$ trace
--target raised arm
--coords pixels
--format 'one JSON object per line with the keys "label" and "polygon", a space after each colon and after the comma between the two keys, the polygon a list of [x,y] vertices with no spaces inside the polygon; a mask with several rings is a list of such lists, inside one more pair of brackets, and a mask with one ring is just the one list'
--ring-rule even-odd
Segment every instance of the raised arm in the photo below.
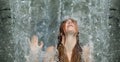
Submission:
{"label": "raised arm", "polygon": [[91,62],[90,56],[91,54],[90,50],[90,46],[89,45],[85,45],[84,47],[83,45],[83,58],[84,62]]}
{"label": "raised arm", "polygon": [[38,45],[38,37],[35,35],[33,35],[31,39],[30,45],[30,49],[29,58],[27,62],[39,62],[39,56],[40,50],[41,50],[43,46],[43,42],[40,43],[40,45]]}

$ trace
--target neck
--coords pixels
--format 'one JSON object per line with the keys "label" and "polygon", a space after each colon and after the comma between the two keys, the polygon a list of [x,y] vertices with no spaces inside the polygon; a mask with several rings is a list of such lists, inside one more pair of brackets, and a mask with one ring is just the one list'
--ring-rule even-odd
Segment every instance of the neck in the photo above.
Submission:
{"label": "neck", "polygon": [[76,43],[76,36],[72,35],[67,35],[66,37],[64,46],[65,46],[67,52],[72,52],[73,49]]}
{"label": "neck", "polygon": [[75,47],[76,41],[76,36],[72,35],[68,35],[66,36],[65,37],[65,41],[64,39],[65,43],[64,46],[66,50],[66,53],[68,57],[68,60],[71,61],[72,52],[74,47]]}

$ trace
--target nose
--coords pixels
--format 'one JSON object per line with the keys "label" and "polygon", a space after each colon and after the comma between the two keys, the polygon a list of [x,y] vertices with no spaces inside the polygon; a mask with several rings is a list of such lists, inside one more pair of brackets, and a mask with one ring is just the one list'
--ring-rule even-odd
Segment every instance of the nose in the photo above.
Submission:
{"label": "nose", "polygon": [[71,19],[69,22],[68,20],[68,24],[72,24],[72,23]]}

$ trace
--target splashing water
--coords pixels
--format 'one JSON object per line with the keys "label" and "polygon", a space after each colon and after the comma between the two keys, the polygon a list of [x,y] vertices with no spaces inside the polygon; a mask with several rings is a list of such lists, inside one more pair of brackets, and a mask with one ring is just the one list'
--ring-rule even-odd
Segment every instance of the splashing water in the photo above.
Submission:
{"label": "splashing water", "polygon": [[[91,59],[91,62],[109,62],[107,57],[109,44],[108,41],[109,37],[108,28],[108,14],[109,14],[108,10],[109,6],[108,7],[109,1],[109,0],[69,0],[10,0],[11,10],[12,15],[12,20],[14,24],[14,27],[11,29],[14,31],[13,35],[15,46],[14,51],[15,49],[15,58],[14,62],[32,62],[36,60],[37,59],[39,59],[39,62],[42,62],[43,58],[46,56],[47,52],[45,52],[46,48],[53,45],[54,46],[56,47],[57,43],[58,30],[60,22],[65,19],[70,17],[75,19],[78,22],[80,35],[80,43],[85,46],[82,47],[88,46],[90,49],[90,54],[89,58]],[[31,43],[30,39],[33,34],[34,36],[34,34],[38,36],[39,41],[37,42],[43,41],[44,43],[44,45],[43,50],[42,50],[37,47],[34,51],[31,51],[30,44]],[[51,55],[47,56],[48,57]]]}

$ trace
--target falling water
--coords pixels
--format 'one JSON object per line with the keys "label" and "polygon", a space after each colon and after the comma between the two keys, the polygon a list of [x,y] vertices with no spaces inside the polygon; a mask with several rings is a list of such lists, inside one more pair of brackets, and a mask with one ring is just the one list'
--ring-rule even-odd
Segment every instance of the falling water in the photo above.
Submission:
{"label": "falling water", "polygon": [[[56,47],[57,43],[57,39],[59,26],[61,22],[62,21],[67,18],[72,18],[76,20],[77,20],[79,27],[79,35],[80,45],[81,43],[82,47],[87,46],[90,48],[90,55],[89,55],[91,62],[119,62],[119,54],[116,58],[115,56],[120,50],[117,46],[118,50],[114,49],[113,50],[115,43],[111,42],[114,41],[116,41],[116,43],[120,43],[116,40],[117,38],[119,42],[120,41],[118,33],[119,34],[120,34],[118,29],[119,29],[120,25],[119,19],[119,15],[116,17],[110,16],[111,13],[109,9],[113,6],[109,4],[113,1],[109,0],[9,0],[9,2],[4,1],[9,4],[9,6],[7,10],[10,15],[8,16],[11,16],[6,18],[11,21],[7,22],[5,22],[1,21],[2,19],[3,21],[4,17],[1,18],[0,21],[2,29],[6,34],[2,33],[2,31],[0,31],[1,38],[1,46],[4,45],[6,46],[4,50],[0,49],[0,53],[1,52],[5,50],[7,52],[3,53],[8,55],[4,56],[1,53],[0,55],[8,62],[33,62],[35,58],[39,59],[39,62],[42,62],[43,58],[44,58],[46,53],[45,51],[47,47],[52,46]],[[31,38],[33,35],[37,35],[38,36],[39,44],[42,40],[44,44],[42,51],[40,48],[36,48],[36,51],[32,52],[30,49]],[[111,8],[111,11],[117,11],[118,7],[117,9]],[[5,42],[2,42],[3,41],[10,41],[5,45]],[[118,21],[113,22],[112,19]],[[117,27],[117,22],[119,23]],[[118,32],[117,34],[113,32]],[[119,12],[120,11],[116,12],[119,13]],[[118,45],[120,45],[120,44],[117,44]],[[5,25],[5,29],[4,27]],[[7,59],[8,57],[8,61]]]}

